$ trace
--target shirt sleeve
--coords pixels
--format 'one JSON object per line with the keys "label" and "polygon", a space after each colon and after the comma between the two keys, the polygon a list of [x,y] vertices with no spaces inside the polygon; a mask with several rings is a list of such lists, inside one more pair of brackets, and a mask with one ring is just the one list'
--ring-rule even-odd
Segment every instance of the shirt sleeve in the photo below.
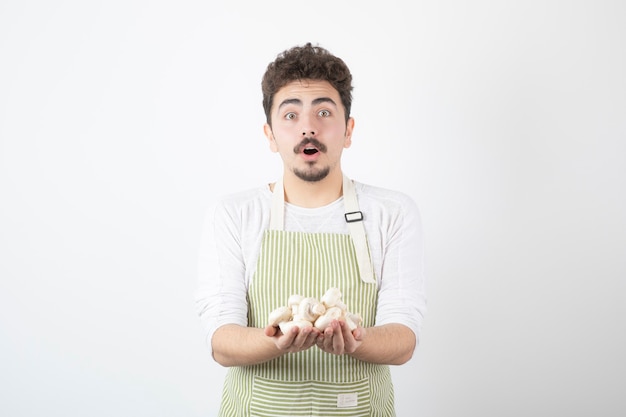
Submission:
{"label": "shirt sleeve", "polygon": [[379,296],[376,320],[377,325],[396,323],[404,324],[414,332],[418,343],[423,319],[426,312],[426,305],[424,263],[424,252],[421,219],[418,208],[412,199],[402,194],[392,207],[388,207],[388,224],[383,224],[382,259]]}
{"label": "shirt sleeve", "polygon": [[211,347],[211,340],[214,333],[221,325],[229,324],[247,325],[247,315],[245,267],[241,245],[241,218],[221,202],[211,206],[207,212],[204,223],[198,257],[198,284],[195,296],[196,310],[200,318],[205,334],[207,344]]}

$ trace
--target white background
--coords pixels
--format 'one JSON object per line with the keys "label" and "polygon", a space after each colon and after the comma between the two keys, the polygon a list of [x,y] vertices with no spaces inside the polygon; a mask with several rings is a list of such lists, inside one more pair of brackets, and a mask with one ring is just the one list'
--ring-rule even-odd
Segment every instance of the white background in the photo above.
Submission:
{"label": "white background", "polygon": [[215,416],[225,370],[212,363],[194,309],[196,258],[203,213],[214,196],[274,181],[281,163],[263,138],[260,80],[266,65],[283,49],[311,40],[343,58],[354,72],[354,146],[345,152],[344,171],[356,180],[408,192],[420,206],[425,230],[429,305],[420,347],[411,363],[394,369],[399,416],[624,416],[626,330],[626,7],[624,1],[383,1],[232,1],[53,1],[3,0],[0,11],[0,416]]}

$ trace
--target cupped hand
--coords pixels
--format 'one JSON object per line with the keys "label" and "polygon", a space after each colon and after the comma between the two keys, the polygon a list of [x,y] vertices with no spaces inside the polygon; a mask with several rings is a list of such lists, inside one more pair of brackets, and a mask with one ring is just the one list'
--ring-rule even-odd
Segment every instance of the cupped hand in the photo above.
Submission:
{"label": "cupped hand", "polygon": [[293,327],[285,334],[282,333],[278,327],[271,326],[267,326],[264,330],[266,336],[271,337],[279,350],[286,353],[294,353],[306,350],[316,344],[316,341],[320,335],[320,331],[313,327],[306,327],[301,329],[297,327]]}
{"label": "cupped hand", "polygon": [[365,334],[365,329],[360,326],[351,332],[346,322],[342,320],[333,320],[330,325],[325,330],[317,339],[316,344],[324,352],[340,355],[354,353],[361,343]]}

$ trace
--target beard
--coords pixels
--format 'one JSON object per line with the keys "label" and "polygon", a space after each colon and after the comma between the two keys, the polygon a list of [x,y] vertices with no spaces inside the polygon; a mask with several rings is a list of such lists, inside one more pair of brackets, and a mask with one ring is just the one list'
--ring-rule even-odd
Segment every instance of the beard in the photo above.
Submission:
{"label": "beard", "polygon": [[312,162],[309,168],[305,170],[301,170],[294,168],[293,172],[296,176],[302,180],[309,182],[315,182],[320,181],[327,177],[330,171],[329,167],[318,168],[314,167]]}
{"label": "beard", "polygon": [[[320,181],[327,177],[330,171],[330,167],[323,167],[319,168],[315,166],[316,162],[310,162],[308,168],[309,169],[302,169],[294,168],[293,173],[302,180],[309,182],[315,182]],[[306,137],[293,149],[294,153],[298,154],[306,145],[311,144],[316,147],[319,152],[325,153],[328,149],[325,145],[314,138]]]}

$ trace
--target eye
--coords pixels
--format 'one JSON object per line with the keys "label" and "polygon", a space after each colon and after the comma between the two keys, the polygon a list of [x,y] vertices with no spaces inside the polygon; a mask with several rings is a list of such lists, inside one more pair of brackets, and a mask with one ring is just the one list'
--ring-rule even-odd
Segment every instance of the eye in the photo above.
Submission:
{"label": "eye", "polygon": [[321,117],[329,117],[331,113],[329,112],[331,111],[326,110],[322,110],[318,112],[318,115]]}
{"label": "eye", "polygon": [[287,113],[284,117],[288,120],[292,120],[296,118],[296,114],[292,112]]}

